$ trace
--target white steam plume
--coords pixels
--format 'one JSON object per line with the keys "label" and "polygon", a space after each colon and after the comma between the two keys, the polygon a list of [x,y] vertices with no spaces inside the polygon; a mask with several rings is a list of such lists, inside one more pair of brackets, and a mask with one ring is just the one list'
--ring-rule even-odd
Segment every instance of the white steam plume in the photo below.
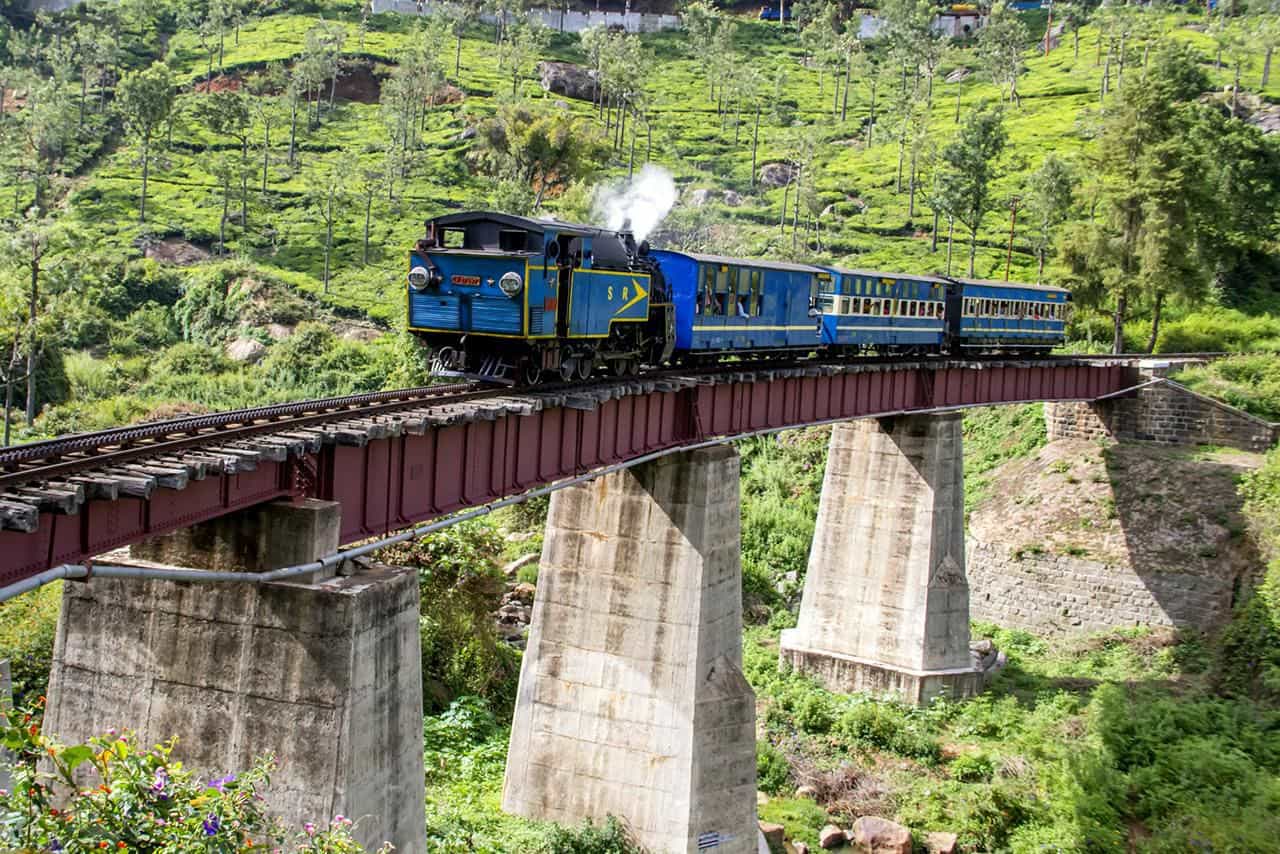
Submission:
{"label": "white steam plume", "polygon": [[663,219],[675,204],[678,194],[672,175],[664,169],[652,164],[646,164],[632,179],[601,186],[596,189],[592,203],[592,221],[603,223],[605,227],[615,230],[630,228],[638,242],[644,240]]}

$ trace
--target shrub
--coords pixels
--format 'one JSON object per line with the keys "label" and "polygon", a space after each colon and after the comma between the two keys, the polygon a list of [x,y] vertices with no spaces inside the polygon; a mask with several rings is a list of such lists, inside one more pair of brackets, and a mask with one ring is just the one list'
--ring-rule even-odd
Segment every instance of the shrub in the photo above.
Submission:
{"label": "shrub", "polygon": [[34,705],[39,697],[46,693],[61,602],[61,582],[42,587],[0,604],[0,657],[9,660],[14,702],[19,708]]}
{"label": "shrub", "polygon": [[1161,330],[1156,350],[1162,353],[1275,351],[1280,348],[1280,319],[1268,315],[1249,316],[1235,310],[1221,309],[1191,314],[1185,318],[1165,324]]}
{"label": "shrub", "polygon": [[1197,392],[1216,398],[1246,411],[1258,417],[1273,421],[1280,421],[1280,360],[1273,355],[1242,355],[1216,360],[1206,365],[1186,369],[1175,376],[1177,380]]}
{"label": "shrub", "polygon": [[994,768],[991,758],[983,753],[964,754],[951,761],[949,769],[953,779],[963,782],[989,782],[994,774]]}
{"label": "shrub", "polygon": [[634,841],[623,825],[614,816],[609,816],[603,825],[597,827],[588,820],[575,829],[556,827],[548,831],[542,850],[546,854],[640,854],[642,849]]}
{"label": "shrub", "polygon": [[363,850],[350,836],[351,820],[337,815],[326,826],[291,829],[267,815],[262,797],[272,767],[269,761],[259,760],[248,771],[205,782],[170,756],[175,741],[145,749],[130,734],[97,736],[84,744],[65,746],[43,735],[34,720],[38,708],[7,712],[0,740],[16,756],[11,789],[0,793],[0,843],[8,850],[74,851],[105,850],[168,854],[192,851],[221,852],[263,852],[287,846],[289,851],[316,854],[354,854]]}
{"label": "shrub", "polygon": [[892,752],[928,764],[935,763],[940,759],[941,751],[936,738],[921,718],[913,719],[903,707],[879,701],[862,701],[855,704],[845,711],[835,723],[834,732],[849,744]]}
{"label": "shrub", "polygon": [[441,711],[461,695],[482,696],[496,708],[510,714],[519,668],[519,653],[499,640],[492,615],[499,605],[503,580],[494,562],[502,552],[503,540],[495,528],[486,521],[473,520],[446,528],[416,542],[394,545],[379,551],[379,561],[418,568],[421,599],[420,635],[422,650],[424,709],[429,713]]}
{"label": "shrub", "polygon": [[789,791],[791,784],[791,774],[786,756],[767,741],[759,740],[756,746],[757,776],[757,785],[760,790],[775,795]]}

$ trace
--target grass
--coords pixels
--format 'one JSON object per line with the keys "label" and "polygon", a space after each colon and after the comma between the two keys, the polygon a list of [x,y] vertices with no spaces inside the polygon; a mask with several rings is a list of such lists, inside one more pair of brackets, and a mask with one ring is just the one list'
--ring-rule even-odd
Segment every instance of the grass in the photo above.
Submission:
{"label": "grass", "polygon": [[1206,365],[1188,368],[1172,377],[1195,391],[1218,399],[1268,421],[1280,422],[1280,359],[1273,355],[1244,355],[1216,360]]}

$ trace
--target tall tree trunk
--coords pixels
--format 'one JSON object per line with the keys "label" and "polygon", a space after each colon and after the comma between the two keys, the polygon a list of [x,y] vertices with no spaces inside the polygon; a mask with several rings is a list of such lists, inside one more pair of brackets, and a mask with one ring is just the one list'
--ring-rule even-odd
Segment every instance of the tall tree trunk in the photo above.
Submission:
{"label": "tall tree trunk", "polygon": [[802,182],[803,175],[802,170],[797,170],[796,183],[796,191],[794,201],[792,225],[792,250],[796,248],[799,217],[800,210]]}
{"label": "tall tree trunk", "polygon": [[780,227],[780,235],[785,236],[785,225],[788,208],[788,204],[791,186],[791,179],[784,186],[784,197],[782,205],[782,212],[779,225]]}
{"label": "tall tree trunk", "polygon": [[1274,46],[1269,45],[1265,51],[1260,88],[1265,88],[1269,83]]}
{"label": "tall tree trunk", "polygon": [[1042,284],[1046,258],[1046,251],[1043,247],[1038,250],[1038,259],[1037,284]]}
{"label": "tall tree trunk", "polygon": [[1149,354],[1153,353],[1158,339],[1159,329],[1161,320],[1164,297],[1163,290],[1156,293],[1153,309],[1152,329],[1144,351]]}
{"label": "tall tree trunk", "polygon": [[219,38],[218,61],[220,72],[225,68],[225,54],[224,50],[225,44],[225,35],[224,31],[220,29]]}
{"label": "tall tree trunk", "polygon": [[295,150],[296,136],[298,99],[296,95],[292,100],[288,157],[290,167],[295,167]]}
{"label": "tall tree trunk", "polygon": [[12,373],[15,368],[13,361],[11,360],[6,380],[4,411],[3,446],[9,447],[11,439],[11,422],[13,402],[14,385]]}
{"label": "tall tree trunk", "polygon": [[633,117],[631,132],[631,138],[628,165],[628,179],[630,180],[634,174],[634,168],[636,141],[637,132],[636,127],[636,119]]}
{"label": "tall tree trunk", "polygon": [[948,230],[946,256],[946,275],[950,276],[952,267],[952,255],[954,232],[954,216],[949,214],[948,221],[949,228]]}
{"label": "tall tree trunk", "polygon": [[368,266],[370,234],[371,210],[373,195],[372,189],[366,197],[363,236],[362,266]]}
{"label": "tall tree trunk", "polygon": [[248,221],[247,206],[248,202],[247,185],[249,164],[248,149],[248,136],[246,129],[246,134],[242,140],[242,158],[240,166],[241,198],[241,211],[242,215],[241,226],[243,232],[247,233],[248,227]]}
{"label": "tall tree trunk", "polygon": [[27,355],[26,398],[25,416],[28,427],[33,423],[36,413],[36,394],[37,332],[40,262],[40,253],[37,245],[33,245],[30,266],[30,286],[28,319],[29,325],[29,347]]}
{"label": "tall tree trunk", "polygon": [[968,276],[972,278],[975,274],[976,239],[977,229],[976,223],[971,229],[968,264]]}
{"label": "tall tree trunk", "polygon": [[957,82],[957,88],[953,123],[957,124],[960,122],[961,112],[961,99],[962,91]]}
{"label": "tall tree trunk", "polygon": [[330,186],[326,202],[326,233],[324,251],[324,259],[322,286],[323,293],[327,295],[329,291],[331,250],[333,229],[333,188]]}
{"label": "tall tree trunk", "polygon": [[914,217],[914,208],[916,196],[917,184],[917,145],[913,144],[911,150],[908,187],[909,185],[909,197],[908,218]]}
{"label": "tall tree trunk", "polygon": [[[936,254],[938,242],[938,232],[940,213],[938,207],[934,204],[932,214],[931,245],[930,252]],[[936,182],[935,187],[936,190]]]}
{"label": "tall tree trunk", "polygon": [[1235,63],[1233,86],[1231,100],[1231,113],[1234,118],[1238,115],[1238,106],[1240,85],[1241,73],[1241,61],[1238,56]]}
{"label": "tall tree trunk", "polygon": [[761,107],[757,101],[755,112],[752,145],[750,182],[750,186],[754,188],[756,181],[758,142],[760,121]]}
{"label": "tall tree trunk", "polygon": [[226,247],[225,243],[226,225],[229,215],[230,191],[230,178],[229,174],[224,179],[224,201],[222,214],[219,229],[219,247],[222,255],[226,255]]}
{"label": "tall tree trunk", "polygon": [[270,126],[264,122],[264,144],[262,182],[262,194],[266,195],[268,184],[268,178],[270,143]]}
{"label": "tall tree trunk", "polygon": [[895,183],[895,193],[900,194],[902,191],[902,183],[904,164],[906,133],[904,124],[904,130],[900,133],[898,143],[898,148],[897,167]]}
{"label": "tall tree trunk", "polygon": [[1122,89],[1123,85],[1123,74],[1125,65],[1126,49],[1127,33],[1122,33],[1119,42],[1119,47],[1117,60],[1116,89]]}
{"label": "tall tree trunk", "polygon": [[142,157],[142,181],[140,207],[140,216],[139,221],[145,223],[146,211],[146,206],[149,172],[149,144],[150,132],[143,134]]}
{"label": "tall tree trunk", "polygon": [[1115,309],[1113,315],[1113,332],[1112,353],[1119,354],[1124,353],[1124,344],[1123,327],[1127,312],[1127,294],[1124,290],[1117,297]]}
{"label": "tall tree trunk", "polygon": [[[86,109],[87,87],[87,75],[83,70],[80,75],[82,84],[81,89],[79,103],[79,110],[78,127],[83,127],[85,118]],[[0,114],[2,114],[2,104],[0,104]]]}
{"label": "tall tree trunk", "polygon": [[847,119],[848,95],[851,82],[851,56],[846,55],[846,59],[844,85],[841,99],[840,120],[843,124]]}
{"label": "tall tree trunk", "polygon": [[867,137],[867,147],[869,148],[873,145],[875,126],[876,128],[876,96],[877,86],[873,81],[870,87],[869,113]]}
{"label": "tall tree trunk", "polygon": [[456,39],[455,58],[455,78],[460,78],[460,60],[462,40],[462,36],[459,32]]}

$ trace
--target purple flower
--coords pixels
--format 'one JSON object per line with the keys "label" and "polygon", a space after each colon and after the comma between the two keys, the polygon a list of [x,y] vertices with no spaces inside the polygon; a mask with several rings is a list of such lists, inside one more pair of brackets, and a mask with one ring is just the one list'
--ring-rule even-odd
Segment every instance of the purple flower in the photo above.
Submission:
{"label": "purple flower", "polygon": [[235,782],[236,778],[235,774],[229,774],[211,782],[209,785],[220,792],[224,791],[224,787],[229,784]]}
{"label": "purple flower", "polygon": [[62,851],[64,850],[63,846],[60,841],[55,838],[50,840],[50,846],[49,850],[55,852]]}
{"label": "purple flower", "polygon": [[167,797],[164,792],[165,787],[169,779],[166,769],[162,768],[157,770],[155,778],[150,788],[153,793],[162,797]]}
{"label": "purple flower", "polygon": [[215,835],[220,830],[220,820],[216,814],[209,814],[203,822],[203,828],[206,835],[211,836]]}

